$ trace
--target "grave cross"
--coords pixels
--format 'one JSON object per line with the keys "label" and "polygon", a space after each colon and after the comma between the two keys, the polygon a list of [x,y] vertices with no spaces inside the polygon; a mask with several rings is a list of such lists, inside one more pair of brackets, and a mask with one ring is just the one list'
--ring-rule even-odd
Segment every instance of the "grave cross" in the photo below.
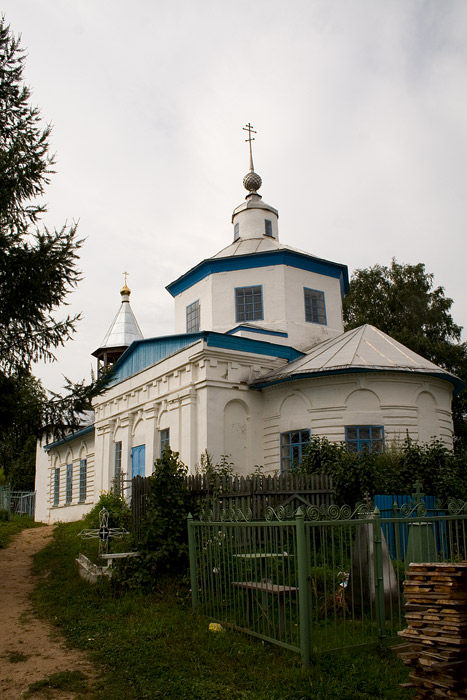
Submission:
{"label": "grave cross", "polygon": [[418,480],[417,480],[414,485],[415,491],[416,492],[412,494],[412,496],[415,500],[415,505],[420,505],[418,504],[422,503],[422,498],[423,498],[425,494],[421,492],[421,491],[423,484]]}
{"label": "grave cross", "polygon": [[108,523],[109,517],[109,513],[105,507],[99,512],[99,528],[84,529],[78,533],[78,536],[84,539],[99,539],[99,556],[108,553],[108,545],[109,539],[120,539],[129,532],[124,528],[109,528]]}

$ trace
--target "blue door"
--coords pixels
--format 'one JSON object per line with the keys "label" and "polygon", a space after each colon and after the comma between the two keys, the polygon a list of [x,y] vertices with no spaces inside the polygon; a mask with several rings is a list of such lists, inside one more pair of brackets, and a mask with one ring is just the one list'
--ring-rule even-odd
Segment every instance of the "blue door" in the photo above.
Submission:
{"label": "blue door", "polygon": [[132,448],[131,460],[132,462],[132,477],[139,476],[145,476],[145,445],[141,445]]}

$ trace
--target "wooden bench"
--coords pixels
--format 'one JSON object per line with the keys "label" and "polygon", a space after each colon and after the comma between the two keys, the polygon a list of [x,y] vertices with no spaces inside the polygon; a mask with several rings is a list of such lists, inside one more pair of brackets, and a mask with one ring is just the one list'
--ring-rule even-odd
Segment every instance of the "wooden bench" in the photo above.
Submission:
{"label": "wooden bench", "polygon": [[[287,594],[294,595],[299,590],[298,587],[275,584],[269,579],[265,579],[261,581],[232,582],[233,587],[242,590],[248,591],[248,607],[250,598],[255,600],[260,610],[260,617],[263,616],[272,625],[268,612],[271,605],[267,601],[267,595],[277,597],[279,608],[279,627],[280,635],[283,636],[285,625],[285,598]],[[249,606],[246,613],[249,617]],[[257,596],[261,595],[261,600]]]}
{"label": "wooden bench", "polygon": [[111,567],[114,560],[120,560],[129,558],[138,557],[140,552],[120,552],[122,553],[100,554],[100,558],[107,562],[107,567]]}

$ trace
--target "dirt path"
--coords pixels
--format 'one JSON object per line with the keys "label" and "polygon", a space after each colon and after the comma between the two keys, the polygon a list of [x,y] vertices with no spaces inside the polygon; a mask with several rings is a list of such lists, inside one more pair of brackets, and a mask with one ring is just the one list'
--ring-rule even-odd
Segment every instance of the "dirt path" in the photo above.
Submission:
{"label": "dirt path", "polygon": [[[80,671],[92,679],[97,673],[82,651],[68,649],[56,630],[49,623],[34,616],[28,598],[35,585],[35,580],[31,572],[33,554],[42,549],[51,537],[53,532],[53,525],[39,528],[23,530],[8,548],[0,550],[0,700],[21,700],[31,683],[42,680],[51,674],[63,671]],[[74,700],[76,694],[55,689],[47,696],[56,700]],[[38,693],[30,696],[31,700],[44,699],[44,693]]]}

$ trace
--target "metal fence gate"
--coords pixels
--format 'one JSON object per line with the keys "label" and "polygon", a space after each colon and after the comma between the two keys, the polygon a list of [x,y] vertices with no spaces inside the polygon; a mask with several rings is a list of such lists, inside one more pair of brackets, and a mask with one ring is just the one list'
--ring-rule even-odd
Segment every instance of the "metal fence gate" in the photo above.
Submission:
{"label": "metal fence gate", "polygon": [[14,491],[8,486],[0,486],[0,511],[6,511],[10,516],[10,513],[34,517],[35,507],[35,492],[27,491]]}

